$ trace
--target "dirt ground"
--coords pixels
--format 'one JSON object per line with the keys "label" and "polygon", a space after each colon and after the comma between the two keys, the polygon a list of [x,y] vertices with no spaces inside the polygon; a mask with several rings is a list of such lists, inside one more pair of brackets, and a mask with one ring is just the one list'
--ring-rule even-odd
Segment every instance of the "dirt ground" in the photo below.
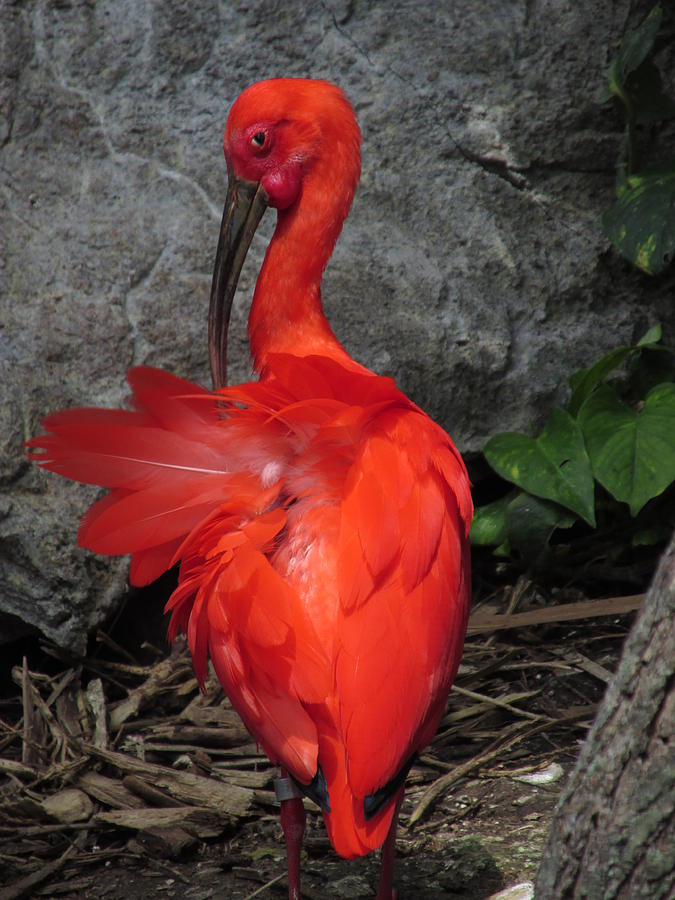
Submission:
{"label": "dirt ground", "polygon": [[[400,900],[447,897],[459,900],[484,900],[503,887],[534,878],[561,782],[537,787],[498,777],[472,779],[447,795],[431,820],[414,830],[402,828],[397,844],[395,878]],[[278,817],[270,815],[248,824],[228,841],[201,845],[184,861],[169,862],[145,856],[129,854],[107,862],[92,862],[89,872],[82,866],[68,878],[66,873],[37,891],[34,896],[112,900],[140,900],[144,898],[192,898],[198,900],[225,898],[280,897],[286,896],[285,855]],[[348,862],[336,856],[328,844],[320,816],[311,814],[308,819],[303,866],[303,896],[310,899],[374,897],[380,867],[377,855]],[[403,815],[413,806],[409,800]]]}

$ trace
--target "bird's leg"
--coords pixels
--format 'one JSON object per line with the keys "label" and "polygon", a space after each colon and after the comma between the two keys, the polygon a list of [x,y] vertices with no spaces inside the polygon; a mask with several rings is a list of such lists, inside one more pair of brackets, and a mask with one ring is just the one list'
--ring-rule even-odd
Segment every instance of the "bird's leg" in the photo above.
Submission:
{"label": "bird's leg", "polygon": [[301,900],[300,885],[300,857],[303,837],[305,828],[306,816],[301,794],[294,782],[290,779],[286,770],[281,768],[281,778],[275,781],[275,789],[277,797],[281,804],[281,823],[285,838],[287,857],[289,900]]}
{"label": "bird's leg", "polygon": [[395,846],[399,812],[404,796],[405,787],[401,786],[395,801],[395,807],[389,831],[381,850],[381,871],[376,900],[396,900],[397,893],[393,886],[393,871],[395,852]]}

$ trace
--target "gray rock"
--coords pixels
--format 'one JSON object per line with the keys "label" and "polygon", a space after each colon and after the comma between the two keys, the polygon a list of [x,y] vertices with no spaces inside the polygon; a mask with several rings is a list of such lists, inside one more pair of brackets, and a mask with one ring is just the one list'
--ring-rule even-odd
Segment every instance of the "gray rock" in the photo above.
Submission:
{"label": "gray rock", "polygon": [[[120,404],[125,394],[124,374],[131,364],[150,363],[207,383],[206,316],[211,269],[226,180],[220,141],[227,110],[241,89],[257,79],[284,74],[330,78],[343,86],[357,107],[364,135],[364,168],[360,192],[325,278],[325,306],[338,334],[356,358],[396,381],[451,431],[462,451],[477,452],[491,433],[537,421],[552,401],[564,399],[566,374],[661,320],[673,338],[672,273],[656,283],[632,271],[611,252],[600,231],[600,212],[611,202],[621,120],[596,100],[606,64],[628,23],[635,24],[650,5],[627,2],[561,5],[553,0],[434,3],[302,3],[129,0],[17,3],[0,0],[0,434],[4,451],[0,460],[0,584],[4,634],[34,626],[59,644],[82,650],[87,630],[100,623],[124,590],[126,562],[99,559],[74,548],[77,520],[95,493],[27,466],[21,444],[49,410],[76,404]],[[248,370],[245,325],[247,302],[273,221],[270,212],[244,270],[233,320],[231,379],[243,378]]]}

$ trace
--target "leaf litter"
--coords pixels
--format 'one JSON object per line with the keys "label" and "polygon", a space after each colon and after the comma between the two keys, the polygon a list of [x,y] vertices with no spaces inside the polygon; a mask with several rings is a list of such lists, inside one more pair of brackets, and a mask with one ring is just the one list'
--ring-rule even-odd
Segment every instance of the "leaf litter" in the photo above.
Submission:
{"label": "leaf litter", "polygon": [[[283,896],[286,889],[284,848],[272,784],[277,772],[253,742],[212,674],[200,694],[185,642],[179,638],[168,655],[144,664],[105,633],[99,633],[96,652],[79,659],[52,645],[42,644],[41,671],[24,661],[12,669],[13,688],[0,707],[0,900],[34,897],[227,897]],[[534,877],[553,807],[620,653],[632,611],[640,607],[643,595],[547,605],[533,584],[521,578],[515,588],[505,588],[473,611],[462,665],[436,737],[411,769],[398,837],[396,875],[401,897],[433,897],[451,890],[456,897],[487,898],[510,883]],[[309,799],[303,890],[305,897],[371,896],[377,881],[377,860],[345,863],[331,851],[318,812]],[[132,871],[136,878],[123,885],[119,879]]]}

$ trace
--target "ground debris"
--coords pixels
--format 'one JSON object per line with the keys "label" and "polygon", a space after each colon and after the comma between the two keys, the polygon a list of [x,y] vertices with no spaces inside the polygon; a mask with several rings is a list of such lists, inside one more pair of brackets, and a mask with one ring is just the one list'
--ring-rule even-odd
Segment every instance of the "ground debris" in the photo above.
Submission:
{"label": "ground debris", "polygon": [[[49,672],[31,668],[26,659],[11,672],[21,696],[8,700],[17,715],[0,717],[0,885],[0,900],[34,896],[81,898],[118,895],[108,889],[112,873],[135,872],[118,897],[168,896],[194,896],[281,896],[285,883],[283,846],[271,783],[277,772],[261,755],[212,676],[200,693],[184,640],[176,641],[169,657],[144,666],[113,640],[99,634],[99,643],[115,658],[73,659],[57,648],[48,646]],[[426,897],[451,888],[457,897],[487,898],[502,886],[533,877],[563,773],[570,768],[619,653],[629,622],[624,610],[637,604],[634,597],[619,604],[615,613],[608,601],[520,609],[529,602],[527,584],[482,606],[474,614],[460,672],[436,738],[411,769],[398,842],[400,896]],[[377,882],[377,860],[360,861],[356,871],[332,854],[320,818],[310,802],[305,863],[307,896],[369,896]],[[506,826],[519,833],[517,853],[504,837]],[[170,884],[184,884],[174,895]]]}

